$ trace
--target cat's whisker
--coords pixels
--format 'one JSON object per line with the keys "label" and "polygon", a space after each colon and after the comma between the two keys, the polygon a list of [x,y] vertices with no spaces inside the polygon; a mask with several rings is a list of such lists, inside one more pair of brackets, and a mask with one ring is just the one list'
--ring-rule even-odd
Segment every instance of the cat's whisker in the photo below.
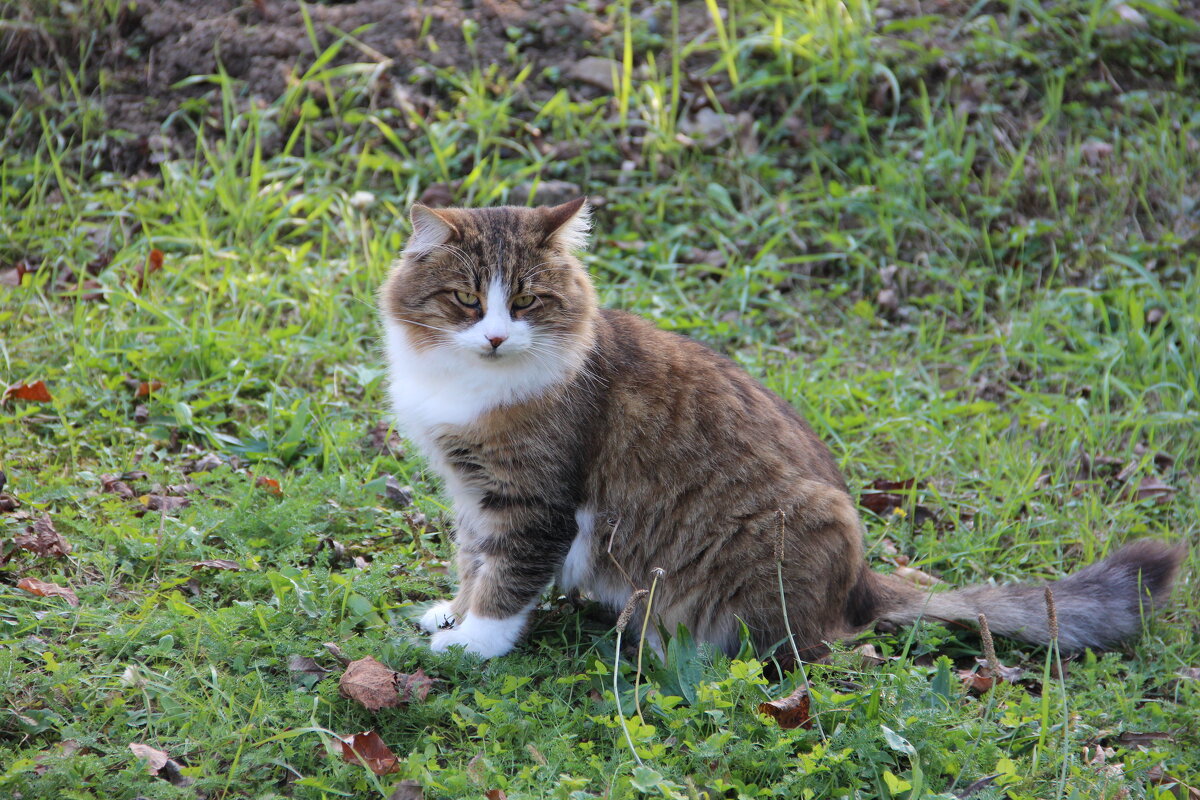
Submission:
{"label": "cat's whisker", "polygon": [[422,327],[441,332],[446,334],[453,335],[457,333],[456,330],[443,328],[415,321],[410,319],[398,317],[393,317],[394,320],[417,326]]}

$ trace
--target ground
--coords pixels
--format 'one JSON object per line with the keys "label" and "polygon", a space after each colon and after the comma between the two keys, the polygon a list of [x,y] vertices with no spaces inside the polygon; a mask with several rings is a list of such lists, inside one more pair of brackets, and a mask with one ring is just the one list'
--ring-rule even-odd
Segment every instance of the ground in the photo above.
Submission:
{"label": "ground", "polygon": [[[489,663],[430,652],[409,618],[452,591],[449,511],[434,475],[388,427],[372,296],[407,234],[408,205],[551,202],[586,193],[598,209],[588,263],[605,304],[632,309],[732,356],[805,414],[834,451],[861,502],[872,567],[951,584],[1055,578],[1143,535],[1191,545],[1200,529],[1200,96],[1200,10],[1191,2],[738,2],[211,3],[18,0],[0,8],[0,438],[0,794],[15,797],[900,797],[1196,797],[1200,776],[1196,555],[1188,554],[1172,605],[1147,620],[1144,638],[1120,652],[1075,656],[997,641],[1006,680],[989,686],[974,629],[876,631],[807,670],[814,724],[784,730],[757,709],[805,682],[751,657],[711,658],[676,634],[664,660],[619,650],[608,618],[548,595],[526,644]],[[369,656],[403,675],[390,708],[338,692],[346,662]],[[343,759],[341,739],[372,731],[354,744],[368,762]]]}

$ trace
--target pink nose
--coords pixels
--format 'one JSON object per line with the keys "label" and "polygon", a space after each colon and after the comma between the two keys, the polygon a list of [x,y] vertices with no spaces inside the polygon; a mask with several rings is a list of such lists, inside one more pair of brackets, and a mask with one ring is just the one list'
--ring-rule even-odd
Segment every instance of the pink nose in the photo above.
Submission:
{"label": "pink nose", "polygon": [[488,338],[488,340],[494,350],[498,348],[506,339],[508,337],[502,336],[493,336]]}

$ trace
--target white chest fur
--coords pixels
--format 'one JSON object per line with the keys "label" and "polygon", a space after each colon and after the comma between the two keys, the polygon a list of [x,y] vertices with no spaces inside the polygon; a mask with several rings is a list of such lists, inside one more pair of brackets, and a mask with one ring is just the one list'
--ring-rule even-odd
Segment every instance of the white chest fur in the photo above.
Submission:
{"label": "white chest fur", "polygon": [[485,413],[495,408],[528,400],[570,377],[577,367],[578,358],[569,352],[546,347],[507,357],[490,359],[482,357],[475,351],[452,347],[419,350],[413,347],[400,323],[384,320],[384,343],[389,366],[389,396],[398,422],[404,431],[430,457],[437,460],[432,448],[435,431],[442,426],[456,427],[469,425]]}

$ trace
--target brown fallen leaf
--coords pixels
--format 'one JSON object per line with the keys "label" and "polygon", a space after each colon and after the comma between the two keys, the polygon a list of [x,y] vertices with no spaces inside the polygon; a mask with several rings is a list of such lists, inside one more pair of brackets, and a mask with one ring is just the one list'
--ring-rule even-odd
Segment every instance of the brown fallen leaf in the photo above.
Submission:
{"label": "brown fallen leaf", "polygon": [[939,579],[919,569],[902,565],[898,565],[894,569],[892,574],[909,582],[921,586],[933,586],[942,583]]}
{"label": "brown fallen leaf", "polygon": [[191,504],[190,499],[183,497],[177,497],[153,494],[147,494],[139,497],[138,500],[147,510],[154,511],[169,512],[176,511]]}
{"label": "brown fallen leaf", "polygon": [[255,480],[255,486],[263,489],[279,497],[284,496],[278,480],[264,476],[258,476]]}
{"label": "brown fallen leaf", "polygon": [[329,673],[329,670],[321,666],[313,658],[296,655],[289,657],[288,666],[289,673],[297,675],[322,677]]}
{"label": "brown fallen leaf", "polygon": [[26,577],[20,579],[17,584],[17,588],[21,589],[37,596],[48,597],[63,597],[71,606],[76,607],[80,604],[77,595],[68,587],[63,587],[50,583],[41,581],[33,578]]}
{"label": "brown fallen leaf", "polygon": [[0,493],[0,513],[6,513],[14,511],[20,507],[20,502],[14,497],[6,493]]}
{"label": "brown fallen leaf", "polygon": [[1135,488],[1127,488],[1124,496],[1126,500],[1137,501],[1152,499],[1159,505],[1166,504],[1174,497],[1178,490],[1168,485],[1155,476],[1145,476],[1141,480]]}
{"label": "brown fallen leaf", "polygon": [[230,571],[241,571],[243,568],[238,562],[224,559],[208,559],[195,562],[191,568],[194,570],[205,568]]}
{"label": "brown fallen leaf", "polygon": [[156,775],[166,764],[169,759],[169,755],[165,752],[141,743],[129,743],[129,749],[139,758],[145,759],[147,763],[147,772],[151,775]]}
{"label": "brown fallen leaf", "polygon": [[763,703],[758,706],[759,713],[765,714],[775,719],[780,728],[789,729],[800,727],[810,729],[813,725],[810,713],[810,698],[806,689],[802,685],[787,697]]}
{"label": "brown fallen leaf", "polygon": [[349,665],[352,661],[347,657],[346,657],[340,647],[335,642],[326,642],[322,644],[328,652],[344,667]]}
{"label": "brown fallen leaf", "polygon": [[413,674],[397,673],[369,656],[349,663],[339,682],[339,692],[343,697],[356,700],[369,710],[395,707],[413,700],[422,701],[426,698],[433,682],[420,668]]}
{"label": "brown fallen leaf", "polygon": [[53,399],[44,381],[39,380],[31,384],[14,384],[9,386],[4,393],[4,400],[12,399],[27,402],[52,402]]}
{"label": "brown fallen leaf", "polygon": [[967,690],[982,693],[987,691],[998,683],[1016,683],[1022,679],[1024,672],[1020,667],[1009,667],[997,661],[998,669],[994,670],[985,658],[975,658],[979,667],[977,671],[968,669],[958,671],[960,679]]}
{"label": "brown fallen leaf", "polygon": [[136,495],[132,488],[118,476],[109,474],[104,474],[100,476],[102,491],[106,493],[112,493],[117,495],[123,499],[129,500],[134,499]]}
{"label": "brown fallen leaf", "polygon": [[148,382],[142,381],[137,383],[134,393],[135,397],[140,398],[147,397],[163,388],[164,384],[158,380],[153,380]]}
{"label": "brown fallen leaf", "polygon": [[405,455],[403,444],[399,436],[389,423],[385,421],[380,421],[371,428],[363,444],[367,450],[399,459],[403,459]]}
{"label": "brown fallen leaf", "polygon": [[147,406],[143,404],[137,404],[134,410],[133,415],[134,422],[138,424],[143,424],[147,422],[149,418],[149,410]]}
{"label": "brown fallen leaf", "polygon": [[389,800],[424,800],[423,788],[416,780],[403,780],[395,786],[389,796]]}
{"label": "brown fallen leaf", "polygon": [[17,535],[13,540],[16,547],[33,553],[37,556],[61,558],[71,553],[72,547],[55,529],[49,514],[44,513],[25,529],[25,533]]}
{"label": "brown fallen leaf", "polygon": [[387,475],[385,482],[385,492],[387,499],[393,503],[397,508],[403,508],[412,504],[413,498],[413,491],[411,487],[407,486],[401,486],[397,479],[391,475]]}
{"label": "brown fallen leaf", "polygon": [[182,470],[185,474],[197,472],[208,472],[220,467],[223,462],[219,456],[210,452],[199,458],[183,465]]}
{"label": "brown fallen leaf", "polygon": [[183,775],[181,765],[165,752],[141,743],[131,743],[128,748],[138,757],[146,760],[148,774],[158,777],[174,785],[183,787],[191,785],[194,780]]}
{"label": "brown fallen leaf", "polygon": [[162,251],[156,248],[152,248],[149,253],[147,260],[135,273],[135,288],[140,292],[149,276],[149,275],[162,269],[164,259],[164,255]]}
{"label": "brown fallen leaf", "polygon": [[485,797],[489,800],[507,800],[507,794],[501,789],[492,789],[485,792]]}
{"label": "brown fallen leaf", "polygon": [[1154,742],[1164,741],[1169,742],[1174,740],[1170,733],[1154,731],[1150,732],[1144,732],[1124,731],[1115,740],[1118,745],[1125,746],[1133,746],[1137,747],[1152,746]]}
{"label": "brown fallen leaf", "polygon": [[973,796],[992,784],[999,775],[999,773],[981,778],[971,783],[955,794],[955,797],[964,800]]}
{"label": "brown fallen leaf", "polygon": [[360,763],[367,767],[376,775],[385,775],[399,770],[399,760],[374,731],[367,731],[347,737],[340,741],[341,752],[343,760],[352,763]]}

